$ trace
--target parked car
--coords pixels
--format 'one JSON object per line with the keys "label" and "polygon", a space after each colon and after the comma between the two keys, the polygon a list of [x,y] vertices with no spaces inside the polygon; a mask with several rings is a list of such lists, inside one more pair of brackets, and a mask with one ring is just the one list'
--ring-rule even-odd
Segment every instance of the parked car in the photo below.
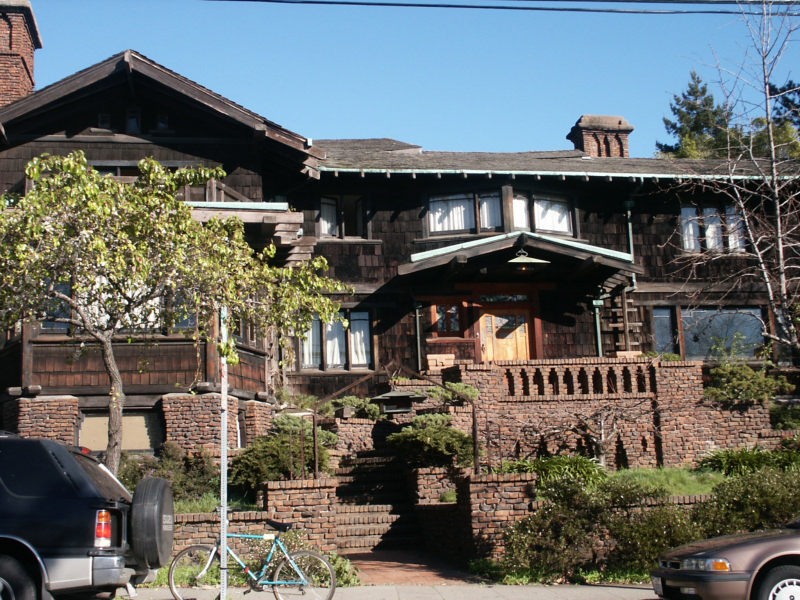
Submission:
{"label": "parked car", "polygon": [[168,480],[153,478],[143,479],[132,495],[106,467],[86,452],[50,440],[24,439],[12,434],[0,432],[0,600],[52,600],[61,596],[90,596],[152,580],[157,568],[168,563],[172,552],[174,511],[172,495]]}
{"label": "parked car", "polygon": [[781,529],[718,537],[691,543],[668,551],[659,558],[659,569],[651,573],[654,590],[658,596],[669,600],[682,599],[715,600],[800,600],[800,519]]}

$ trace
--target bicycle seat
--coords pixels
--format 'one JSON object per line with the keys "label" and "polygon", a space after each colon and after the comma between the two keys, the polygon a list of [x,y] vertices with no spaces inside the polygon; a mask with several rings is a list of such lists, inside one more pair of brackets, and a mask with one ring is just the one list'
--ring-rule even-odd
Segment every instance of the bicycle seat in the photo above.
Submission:
{"label": "bicycle seat", "polygon": [[293,523],[284,523],[280,522],[270,519],[265,519],[266,524],[272,528],[278,531],[283,532],[287,532],[293,527]]}

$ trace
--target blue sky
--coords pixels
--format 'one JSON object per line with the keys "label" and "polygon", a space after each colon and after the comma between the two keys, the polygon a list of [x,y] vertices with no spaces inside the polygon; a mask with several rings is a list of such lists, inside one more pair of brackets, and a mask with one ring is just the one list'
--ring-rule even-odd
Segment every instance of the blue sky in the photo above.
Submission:
{"label": "blue sky", "polygon": [[[38,89],[126,49],[133,49],[197,82],[302,135],[314,138],[390,137],[421,145],[428,150],[483,151],[555,150],[573,147],[564,137],[581,114],[623,115],[635,128],[631,138],[631,155],[641,157],[653,156],[656,140],[668,141],[662,122],[673,94],[684,90],[693,68],[709,83],[718,79],[715,54],[727,65],[739,64],[749,39],[738,16],[650,16],[431,9],[313,6],[194,0],[31,0],[44,45],[36,54],[36,80]],[[784,59],[783,66],[800,65],[796,44]],[[800,73],[782,72],[782,76],[800,77]]]}

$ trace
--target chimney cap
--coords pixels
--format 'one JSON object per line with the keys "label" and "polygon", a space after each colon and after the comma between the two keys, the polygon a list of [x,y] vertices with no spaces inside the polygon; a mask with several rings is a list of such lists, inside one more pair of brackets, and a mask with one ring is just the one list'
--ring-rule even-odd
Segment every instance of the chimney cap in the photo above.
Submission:
{"label": "chimney cap", "polygon": [[596,115],[582,115],[576,122],[573,129],[584,129],[610,131],[628,132],[629,133],[633,131],[634,127],[630,125],[624,117],[618,116]]}
{"label": "chimney cap", "polygon": [[6,13],[11,12],[21,12],[25,17],[35,49],[43,48],[37,22],[35,18],[30,0],[0,0],[0,12]]}

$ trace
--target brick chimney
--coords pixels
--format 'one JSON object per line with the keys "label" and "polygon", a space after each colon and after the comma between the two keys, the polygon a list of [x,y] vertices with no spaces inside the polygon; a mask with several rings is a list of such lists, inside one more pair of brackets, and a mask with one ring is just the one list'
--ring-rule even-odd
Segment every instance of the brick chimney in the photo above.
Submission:
{"label": "brick chimney", "polygon": [[40,36],[31,5],[30,0],[0,0],[0,107],[8,104],[32,92],[34,87],[34,51],[42,47]]}
{"label": "brick chimney", "polygon": [[609,157],[626,158],[630,156],[629,147],[629,136],[634,128],[621,116],[583,115],[572,128],[566,138],[574,144],[576,150],[581,150],[593,157]]}

